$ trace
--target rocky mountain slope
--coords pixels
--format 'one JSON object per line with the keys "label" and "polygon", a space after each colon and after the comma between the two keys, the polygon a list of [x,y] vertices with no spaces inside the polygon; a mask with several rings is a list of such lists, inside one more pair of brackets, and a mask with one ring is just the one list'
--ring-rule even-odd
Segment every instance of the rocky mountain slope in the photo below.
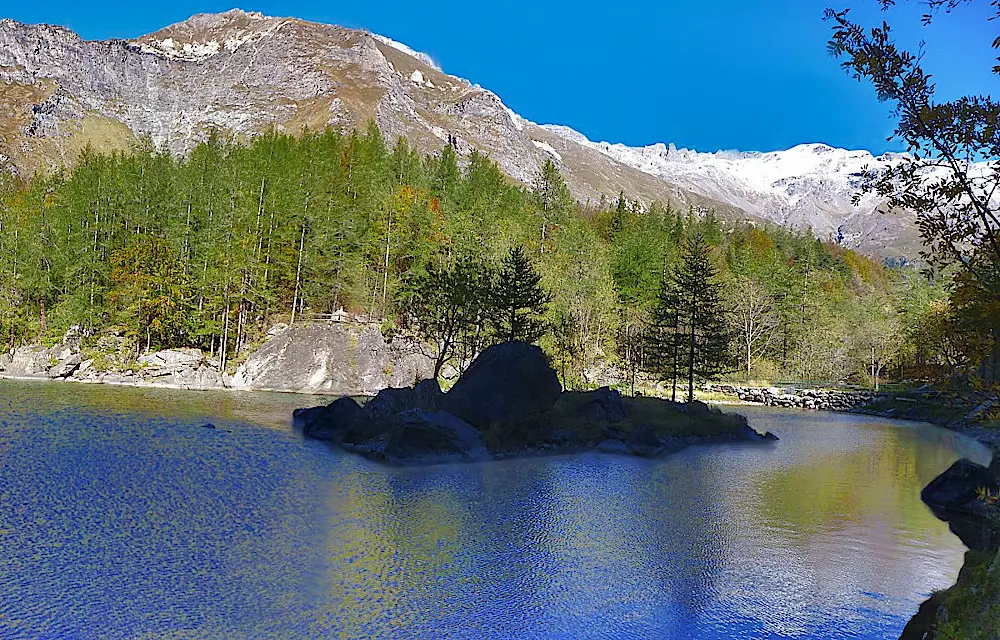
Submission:
{"label": "rocky mountain slope", "polygon": [[566,127],[536,125],[512,112],[494,93],[443,72],[429,58],[387,38],[336,26],[233,10],[220,14],[202,14],[133,41],[85,41],[62,27],[0,21],[0,165],[23,174],[70,164],[86,144],[98,150],[123,149],[147,137],[156,145],[183,154],[214,129],[244,139],[273,127],[295,133],[307,128],[356,127],[374,117],[388,139],[403,135],[425,152],[438,151],[450,135],[457,138],[459,153],[478,149],[489,154],[513,179],[529,184],[547,157],[557,161],[576,197],[583,200],[615,195],[621,190],[647,202],[657,199],[683,208],[714,209],[722,218],[761,219],[802,228],[873,254],[914,255],[916,235],[911,218],[878,214],[876,201],[867,201],[855,209],[849,202],[861,165],[892,160],[815,144],[769,154],[698,153],[659,145],[638,149],[592,141]]}

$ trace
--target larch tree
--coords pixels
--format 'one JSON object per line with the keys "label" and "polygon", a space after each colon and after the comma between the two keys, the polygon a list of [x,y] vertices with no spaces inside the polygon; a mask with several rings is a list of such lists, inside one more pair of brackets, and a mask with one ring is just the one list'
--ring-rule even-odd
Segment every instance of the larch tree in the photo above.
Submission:
{"label": "larch tree", "polygon": [[733,327],[740,341],[741,354],[745,361],[746,379],[751,380],[752,361],[761,355],[768,347],[778,325],[778,318],[774,298],[758,280],[752,278],[744,277],[736,281],[731,290],[729,297]]}

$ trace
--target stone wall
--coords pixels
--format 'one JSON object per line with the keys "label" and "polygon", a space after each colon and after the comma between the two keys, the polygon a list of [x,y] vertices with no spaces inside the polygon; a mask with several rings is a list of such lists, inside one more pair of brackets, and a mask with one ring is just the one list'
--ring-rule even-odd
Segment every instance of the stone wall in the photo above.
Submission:
{"label": "stone wall", "polygon": [[869,404],[878,397],[875,393],[867,391],[830,390],[822,389],[785,389],[774,387],[752,387],[723,384],[709,384],[704,387],[706,391],[729,394],[738,397],[741,401],[761,404],[769,406],[796,407],[807,409],[835,411],[848,411]]}

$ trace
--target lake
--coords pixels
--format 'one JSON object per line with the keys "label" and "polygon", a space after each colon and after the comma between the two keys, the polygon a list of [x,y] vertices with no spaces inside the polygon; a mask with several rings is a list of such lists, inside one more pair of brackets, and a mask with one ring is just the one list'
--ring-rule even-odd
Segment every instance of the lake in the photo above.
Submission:
{"label": "lake", "polygon": [[392,470],[296,435],[290,427],[291,410],[319,399],[267,393],[184,392],[57,383],[0,381],[0,615],[1,638],[567,638],[896,638],[923,598],[955,581],[965,548],[919,500],[920,489],[961,455],[986,463],[989,451],[963,436],[927,425],[843,414],[739,406],[757,429],[775,431],[782,439],[774,444],[698,446],[659,460],[595,454]]}

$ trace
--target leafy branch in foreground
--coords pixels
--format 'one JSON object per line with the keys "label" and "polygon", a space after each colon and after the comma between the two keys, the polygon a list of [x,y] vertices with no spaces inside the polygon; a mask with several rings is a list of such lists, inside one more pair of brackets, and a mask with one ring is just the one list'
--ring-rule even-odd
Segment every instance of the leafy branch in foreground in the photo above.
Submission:
{"label": "leafy branch in foreground", "polygon": [[[911,52],[897,46],[888,22],[869,30],[849,19],[849,10],[826,9],[825,19],[833,24],[829,50],[855,80],[872,82],[879,100],[893,103],[898,122],[892,137],[904,143],[908,153],[884,171],[866,170],[861,193],[873,193],[886,200],[887,207],[914,211],[927,251],[923,256],[936,266],[956,264],[971,273],[988,295],[1000,299],[1000,219],[995,199],[1000,181],[1000,104],[988,95],[969,95],[950,101],[937,102],[932,77],[922,68],[923,51]],[[955,9],[965,0],[930,0],[930,11]],[[880,0],[884,8],[893,5],[892,0]],[[923,19],[927,23],[933,15],[929,12]],[[1000,47],[1000,37],[992,45]]]}

